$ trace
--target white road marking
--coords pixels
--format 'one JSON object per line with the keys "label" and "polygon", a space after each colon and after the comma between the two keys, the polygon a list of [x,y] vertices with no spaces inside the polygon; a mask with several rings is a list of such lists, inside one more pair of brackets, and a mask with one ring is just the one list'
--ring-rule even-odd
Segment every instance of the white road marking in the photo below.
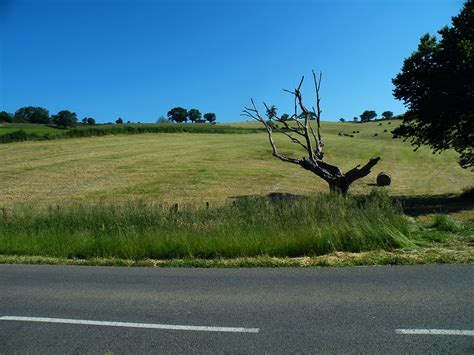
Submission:
{"label": "white road marking", "polygon": [[467,336],[474,336],[474,330],[465,330],[443,329],[397,329],[394,331],[398,334],[411,335],[446,335]]}
{"label": "white road marking", "polygon": [[159,324],[135,323],[86,320],[74,319],[51,318],[33,317],[7,316],[1,316],[0,320],[7,321],[39,322],[48,323],[70,324],[89,325],[120,327],[142,328],[151,329],[173,330],[192,331],[221,332],[248,333],[258,333],[260,328],[221,327],[207,326],[193,326],[181,325]]}

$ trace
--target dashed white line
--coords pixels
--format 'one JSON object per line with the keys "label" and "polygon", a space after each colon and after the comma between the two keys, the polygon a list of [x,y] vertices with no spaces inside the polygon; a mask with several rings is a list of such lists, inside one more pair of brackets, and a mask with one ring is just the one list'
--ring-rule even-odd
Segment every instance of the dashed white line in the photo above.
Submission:
{"label": "dashed white line", "polygon": [[397,329],[394,331],[398,334],[409,335],[445,335],[466,336],[474,336],[474,330],[466,330],[444,329]]}
{"label": "dashed white line", "polygon": [[99,326],[122,327],[153,329],[170,330],[193,331],[216,332],[250,333],[258,333],[260,328],[223,327],[211,326],[196,326],[182,325],[160,324],[137,323],[123,322],[98,321],[90,320],[72,319],[54,318],[32,317],[10,316],[0,316],[0,321],[11,321],[34,322],[66,324],[91,325]]}

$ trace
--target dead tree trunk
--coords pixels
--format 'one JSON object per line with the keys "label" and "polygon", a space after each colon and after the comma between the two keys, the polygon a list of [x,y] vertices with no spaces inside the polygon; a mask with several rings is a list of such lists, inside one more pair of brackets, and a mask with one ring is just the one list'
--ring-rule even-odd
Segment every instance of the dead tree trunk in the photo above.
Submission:
{"label": "dead tree trunk", "polygon": [[[320,119],[321,115],[320,104],[320,88],[322,75],[320,73],[319,80],[313,70],[313,77],[316,96],[316,109],[313,107],[311,112],[304,106],[300,89],[304,80],[303,76],[298,87],[293,91],[285,90],[294,96],[294,113],[288,119],[283,119],[275,114],[275,110],[269,107],[264,103],[267,119],[263,118],[257,108],[252,98],[251,101],[253,107],[243,109],[243,115],[248,116],[262,123],[267,131],[270,144],[273,150],[272,155],[283,161],[299,165],[303,168],[317,175],[328,183],[330,191],[346,194],[351,184],[355,181],[368,175],[372,167],[376,165],[380,158],[376,157],[371,159],[362,167],[359,165],[344,173],[336,166],[328,163],[323,160],[323,149],[324,145],[322,140]],[[285,156],[278,152],[273,136],[274,122],[280,123],[284,127],[278,131],[288,137],[293,143],[297,144],[305,150],[307,156],[300,158],[294,158]],[[311,124],[315,121],[317,126],[315,130]],[[299,117],[303,117],[302,121]]]}

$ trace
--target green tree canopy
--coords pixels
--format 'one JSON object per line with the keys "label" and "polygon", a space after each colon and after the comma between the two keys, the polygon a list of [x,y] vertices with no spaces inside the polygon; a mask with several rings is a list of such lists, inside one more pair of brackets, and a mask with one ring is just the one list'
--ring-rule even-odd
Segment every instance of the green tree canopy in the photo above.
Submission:
{"label": "green tree canopy", "polygon": [[212,123],[216,121],[216,115],[217,114],[209,112],[211,113],[208,113],[204,114],[204,118],[210,123]]}
{"label": "green tree canopy", "polygon": [[187,121],[187,110],[181,107],[176,107],[172,109],[167,113],[167,115],[169,120],[178,123]]}
{"label": "green tree canopy", "polygon": [[56,125],[57,126],[63,128],[71,127],[75,126],[77,122],[77,118],[76,113],[68,111],[69,110],[62,110],[57,113],[57,114],[52,116],[52,120]]}
{"label": "green tree canopy", "polygon": [[275,105],[271,105],[271,106],[266,108],[266,116],[267,116],[269,120],[276,118],[278,114],[277,111],[278,110],[276,106]]}
{"label": "green tree canopy", "polygon": [[408,58],[404,61],[401,72],[393,80],[395,97],[403,101],[408,110],[404,116],[402,125],[394,130],[394,137],[401,137],[409,140],[417,147],[424,144],[429,145],[436,153],[446,149],[453,148],[460,154],[459,164],[465,168],[474,166],[474,8],[474,0],[468,0],[464,5],[459,15],[452,18],[452,26],[443,28],[438,32],[441,36],[440,40],[426,33],[421,39],[417,50]]}
{"label": "green tree canopy", "polygon": [[381,114],[384,119],[391,119],[393,116],[393,112],[391,111],[385,111]]}
{"label": "green tree canopy", "polygon": [[47,109],[40,107],[27,106],[21,108],[16,111],[14,116],[16,121],[21,122],[25,122],[41,124],[48,124],[50,121],[49,111]]}
{"label": "green tree canopy", "polygon": [[287,121],[289,118],[290,117],[289,114],[285,113],[281,115],[280,118],[281,121]]}
{"label": "green tree canopy", "polygon": [[0,122],[4,122],[11,123],[13,122],[13,115],[12,115],[5,111],[1,111],[0,114]]}
{"label": "green tree canopy", "polygon": [[191,108],[187,113],[187,117],[191,122],[195,122],[197,120],[201,119],[202,116],[200,111],[197,109]]}
{"label": "green tree canopy", "polygon": [[120,116],[115,122],[117,124],[123,124],[124,121],[123,120]]}
{"label": "green tree canopy", "polygon": [[367,122],[377,117],[377,113],[375,111],[371,110],[365,110],[360,116],[361,122]]}

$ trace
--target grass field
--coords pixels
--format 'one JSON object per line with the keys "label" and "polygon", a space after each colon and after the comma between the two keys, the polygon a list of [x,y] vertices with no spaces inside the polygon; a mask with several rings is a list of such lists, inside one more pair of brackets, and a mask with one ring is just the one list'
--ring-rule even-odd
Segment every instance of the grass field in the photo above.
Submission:
{"label": "grass field", "polygon": [[[310,194],[327,191],[327,185],[314,175],[296,166],[282,162],[272,156],[266,135],[262,133],[241,135],[223,134],[150,134],[78,138],[52,141],[10,143],[1,146],[2,169],[0,169],[0,206],[61,204],[82,201],[104,201],[138,199],[152,202],[175,203],[190,202],[200,204],[208,201],[212,203],[224,202],[235,196],[264,195],[274,192],[301,194]],[[365,162],[371,157],[377,155],[383,158],[369,176],[355,183],[351,188],[352,193],[366,193],[372,189],[378,171],[387,171],[394,179],[388,190],[391,195],[434,195],[460,192],[473,184],[471,171],[460,169],[456,162],[457,155],[451,151],[434,156],[426,147],[414,153],[410,145],[399,140],[392,140],[390,133],[382,133],[386,126],[384,121],[383,127],[377,124],[325,123],[323,129],[327,161],[336,163],[346,169]],[[296,155],[303,153],[281,136],[278,141],[283,152]],[[354,138],[337,135],[340,131],[351,133],[354,129],[360,131]]]}
{"label": "grass field", "polygon": [[5,123],[0,123],[0,136],[11,133],[21,130],[27,133],[32,134],[44,135],[45,134],[60,134],[64,132],[64,130],[59,129],[52,127],[44,125],[24,123],[11,123],[13,124]]}
{"label": "grass field", "polygon": [[[357,197],[347,198],[319,194],[328,192],[328,186],[314,175],[294,165],[282,162],[272,156],[266,133],[229,134],[177,133],[115,135],[5,144],[0,146],[2,165],[0,172],[0,255],[0,262],[27,262],[68,263],[79,258],[83,264],[123,265],[145,265],[152,264],[186,266],[269,266],[349,265],[387,263],[474,262],[474,215],[472,197],[462,200],[454,196],[473,186],[472,171],[461,169],[456,161],[457,155],[451,151],[433,155],[427,147],[415,152],[409,144],[392,138],[389,132],[397,123],[384,121],[364,124],[344,123],[323,123],[323,134],[327,161],[335,163],[347,170],[375,155],[383,158],[369,176],[355,183],[349,192]],[[360,202],[375,190],[382,190],[408,204],[410,217],[405,216],[397,205],[388,204],[386,197],[372,199],[370,203]],[[281,151],[289,155],[301,156],[302,152],[282,136],[276,139]],[[392,186],[383,189],[375,187],[375,177],[380,170],[392,175]],[[274,194],[303,195],[295,199],[272,202],[258,197]],[[259,127],[253,122],[232,125],[251,129]],[[455,213],[451,216],[433,215],[433,211]],[[351,134],[355,137],[342,136],[338,133]],[[176,261],[163,262],[155,259]]]}

